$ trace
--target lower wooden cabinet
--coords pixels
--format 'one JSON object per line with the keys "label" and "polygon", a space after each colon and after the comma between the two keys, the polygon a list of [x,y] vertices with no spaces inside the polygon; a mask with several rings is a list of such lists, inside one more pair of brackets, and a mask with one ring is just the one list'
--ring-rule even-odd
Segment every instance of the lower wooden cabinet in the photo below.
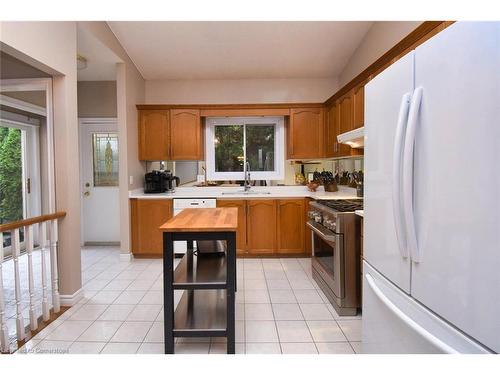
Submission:
{"label": "lower wooden cabinet", "polygon": [[247,248],[248,254],[271,254],[275,252],[277,243],[277,237],[276,224],[277,212],[276,200],[247,200]]}
{"label": "lower wooden cabinet", "polygon": [[247,210],[246,205],[246,200],[220,200],[220,198],[217,202],[217,207],[234,207],[238,208],[238,229],[236,235],[236,241],[237,255],[242,255],[246,253],[247,245],[247,221],[246,214]]}
{"label": "lower wooden cabinet", "polygon": [[277,200],[277,231],[278,241],[277,252],[287,254],[301,254],[305,253],[305,243],[304,238],[305,228],[304,215],[305,199],[288,199],[286,200]]}
{"label": "lower wooden cabinet", "polygon": [[[306,210],[308,199],[300,198],[296,199],[217,199],[217,207],[238,207],[237,256],[256,256],[311,255],[310,232],[306,227]],[[158,228],[173,216],[172,199],[130,199],[131,211],[131,249],[134,256],[155,257],[161,257],[163,253],[163,234]]]}
{"label": "lower wooden cabinet", "polygon": [[163,252],[163,234],[158,228],[173,216],[172,199],[130,199],[131,209],[131,250],[134,255],[143,256],[150,256],[155,257],[162,256]]}
{"label": "lower wooden cabinet", "polygon": [[237,250],[239,255],[261,255],[265,256],[276,255],[290,255],[297,254],[310,255],[311,251],[305,236],[307,230],[305,225],[306,219],[305,210],[307,199],[293,199],[275,200],[271,199],[229,200],[223,200],[217,200],[217,207],[238,207],[238,215]]}

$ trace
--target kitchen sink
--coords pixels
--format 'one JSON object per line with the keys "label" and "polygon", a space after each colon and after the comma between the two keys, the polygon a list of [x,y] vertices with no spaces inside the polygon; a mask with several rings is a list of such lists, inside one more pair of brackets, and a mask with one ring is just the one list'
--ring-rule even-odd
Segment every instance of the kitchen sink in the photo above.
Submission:
{"label": "kitchen sink", "polygon": [[222,195],[268,195],[272,193],[269,191],[251,191],[237,190],[239,191],[223,192],[222,191]]}

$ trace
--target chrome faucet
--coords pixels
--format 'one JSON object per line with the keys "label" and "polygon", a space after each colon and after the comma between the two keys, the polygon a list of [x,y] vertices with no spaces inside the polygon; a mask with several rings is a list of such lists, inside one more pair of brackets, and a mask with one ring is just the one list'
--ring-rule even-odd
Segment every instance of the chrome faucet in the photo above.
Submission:
{"label": "chrome faucet", "polygon": [[244,187],[244,191],[247,192],[249,191],[251,187],[250,182],[250,171],[249,173],[250,167],[248,160],[245,164],[245,176]]}

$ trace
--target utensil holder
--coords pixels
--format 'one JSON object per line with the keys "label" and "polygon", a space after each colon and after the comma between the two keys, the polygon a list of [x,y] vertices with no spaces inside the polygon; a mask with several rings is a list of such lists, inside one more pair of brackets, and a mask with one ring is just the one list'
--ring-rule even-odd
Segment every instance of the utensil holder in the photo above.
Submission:
{"label": "utensil holder", "polygon": [[336,182],[332,182],[334,183],[325,183],[324,186],[324,190],[327,192],[334,192],[338,191],[338,187]]}

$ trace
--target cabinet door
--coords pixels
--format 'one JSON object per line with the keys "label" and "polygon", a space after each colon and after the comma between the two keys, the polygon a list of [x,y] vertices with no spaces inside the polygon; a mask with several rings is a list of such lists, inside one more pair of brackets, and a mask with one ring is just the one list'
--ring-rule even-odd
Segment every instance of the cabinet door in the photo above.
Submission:
{"label": "cabinet door", "polygon": [[171,199],[131,199],[131,223],[132,245],[132,253],[135,255],[162,256],[163,252],[163,234],[158,228],[173,216]]}
{"label": "cabinet door", "polygon": [[249,254],[270,254],[275,252],[276,246],[276,200],[247,200],[247,250]]}
{"label": "cabinet door", "polygon": [[217,200],[217,207],[238,207],[238,227],[236,235],[236,240],[237,254],[241,255],[246,253],[247,244],[247,240],[246,207],[246,200]]}
{"label": "cabinet door", "polygon": [[337,143],[335,127],[336,105],[334,104],[326,109],[325,118],[324,145],[325,143],[324,150],[324,157],[334,157],[337,149]]}
{"label": "cabinet door", "polygon": [[338,143],[337,136],[343,132],[341,128],[341,124],[342,118],[341,119],[342,107],[342,99],[337,100],[335,106],[336,110],[334,114],[334,125],[333,130],[334,128],[335,148],[335,157],[350,156],[351,154],[351,148],[349,145]]}
{"label": "cabinet door", "polygon": [[290,159],[311,158],[315,158],[322,157],[323,153],[323,148],[324,136],[323,132],[324,128],[323,123],[323,108],[301,108],[299,109],[291,109],[289,132],[288,138],[289,142],[288,147],[288,155]]}
{"label": "cabinet door", "polygon": [[355,129],[364,126],[364,85],[361,85],[353,90],[353,128]]}
{"label": "cabinet door", "polygon": [[294,254],[301,254],[305,253],[305,249],[304,234],[305,230],[304,199],[289,199],[287,200],[278,200],[277,203],[278,210],[277,223],[278,245],[277,252],[279,253]]}
{"label": "cabinet door", "polygon": [[170,111],[171,145],[171,160],[203,160],[203,144],[202,127],[200,119],[200,114],[199,110],[187,109],[174,109]]}
{"label": "cabinet door", "polygon": [[170,159],[169,135],[170,131],[169,111],[163,110],[139,110],[139,160],[151,160],[155,161],[162,160],[166,160]]}
{"label": "cabinet door", "polygon": [[305,252],[307,256],[311,256],[312,254],[312,231],[306,224],[308,219],[309,203],[309,202],[313,200],[314,199],[309,198],[305,198],[304,201],[305,206],[304,209],[304,224],[305,246]]}
{"label": "cabinet door", "polygon": [[353,129],[353,117],[352,98],[350,94],[348,94],[340,99],[340,134],[347,132]]}

